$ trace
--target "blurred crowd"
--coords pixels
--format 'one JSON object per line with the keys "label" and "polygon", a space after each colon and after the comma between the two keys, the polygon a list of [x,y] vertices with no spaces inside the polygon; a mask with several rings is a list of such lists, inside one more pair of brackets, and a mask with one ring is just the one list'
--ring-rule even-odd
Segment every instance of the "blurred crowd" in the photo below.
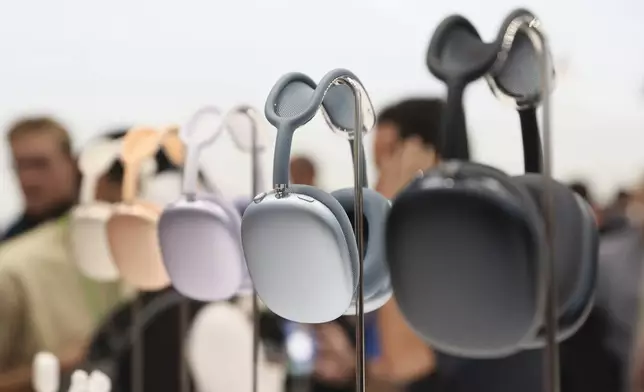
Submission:
{"label": "blurred crowd", "polygon": [[[31,391],[32,360],[39,351],[53,352],[60,360],[63,374],[82,367],[104,368],[113,379],[114,391],[186,391],[213,392],[192,365],[186,366],[184,345],[191,323],[208,304],[184,298],[171,288],[137,293],[122,282],[98,282],[80,272],[70,250],[69,214],[78,203],[82,179],[69,131],[58,121],[48,117],[31,117],[18,120],[5,131],[13,166],[24,200],[24,209],[0,236],[0,392]],[[644,255],[644,187],[619,190],[608,205],[600,205],[593,197],[591,180],[571,182],[569,186],[592,206],[601,235],[600,267],[595,306],[581,330],[560,345],[562,392],[614,392],[639,390],[644,368],[641,364],[638,320],[640,309],[641,266]],[[528,392],[541,390],[542,350],[530,350],[502,359],[475,360],[452,357],[433,350],[408,327],[393,299],[367,318],[368,391],[414,392]],[[263,309],[258,324],[266,360],[286,375],[274,386],[265,386],[260,373],[260,391],[342,392],[355,390],[355,320],[350,316],[325,324],[305,326],[292,325]],[[380,111],[376,124],[373,156],[379,175],[373,187],[387,198],[393,198],[417,172],[439,163],[442,154],[437,144],[444,102],[433,98],[413,98],[394,103]],[[93,197],[108,204],[121,202],[124,168],[117,158],[98,180]],[[308,156],[293,157],[290,169],[291,183],[317,185],[317,164]],[[181,168],[161,150],[155,155],[155,178],[169,173],[180,179]],[[146,197],[169,201],[180,195],[180,180],[165,185]],[[134,326],[144,310],[155,309],[145,328],[139,329],[141,344],[128,344]],[[125,128],[100,134],[93,142],[123,139]],[[233,361],[231,352],[212,350],[220,362]],[[248,303],[237,297],[230,304],[246,311]],[[176,298],[160,309],[154,305],[167,298]],[[225,372],[212,362],[209,373]],[[314,350],[304,350],[308,338]],[[251,377],[240,369],[239,379]]]}

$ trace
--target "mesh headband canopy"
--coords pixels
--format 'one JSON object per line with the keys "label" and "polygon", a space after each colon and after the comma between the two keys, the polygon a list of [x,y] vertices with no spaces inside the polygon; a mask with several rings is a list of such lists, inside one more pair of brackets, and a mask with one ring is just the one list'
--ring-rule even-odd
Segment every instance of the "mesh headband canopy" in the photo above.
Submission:
{"label": "mesh headband canopy", "polygon": [[[299,73],[291,73],[282,77],[272,89],[266,102],[265,113],[269,122],[276,127],[278,131],[275,148],[273,178],[274,184],[289,184],[289,164],[293,134],[297,129],[310,121],[321,108],[329,125],[334,129],[339,129],[351,132],[356,132],[355,115],[355,98],[353,90],[347,83],[352,83],[358,90],[363,101],[368,101],[373,116],[373,110],[368,97],[358,78],[348,70],[338,69],[326,74],[318,85],[306,75]],[[375,122],[375,118],[363,115],[367,120],[368,124]],[[338,84],[338,80],[347,82]],[[364,149],[361,153],[364,161]],[[366,187],[366,180],[362,183]]]}

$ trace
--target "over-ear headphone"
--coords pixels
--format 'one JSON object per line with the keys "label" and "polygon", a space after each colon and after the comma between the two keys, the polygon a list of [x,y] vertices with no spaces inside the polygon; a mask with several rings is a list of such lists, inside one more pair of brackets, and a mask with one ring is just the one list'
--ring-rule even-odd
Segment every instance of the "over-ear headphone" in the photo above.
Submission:
{"label": "over-ear headphone", "polygon": [[[358,249],[352,226],[354,203],[354,188],[347,188],[328,193],[311,186],[289,184],[289,160],[293,134],[297,129],[311,120],[320,107],[327,122],[332,128],[351,133],[365,131],[356,128],[354,93],[346,83],[351,80],[360,90],[364,90],[358,78],[347,70],[340,69],[329,72],[318,85],[309,77],[300,73],[291,73],[281,77],[271,91],[265,105],[266,118],[277,128],[273,170],[274,190],[256,196],[245,212],[242,221],[242,243],[248,267],[258,295],[269,309],[281,317],[297,322],[314,323],[328,322],[346,314],[355,314],[355,310],[349,308],[356,299],[359,274]],[[390,202],[375,191],[364,188],[364,216],[368,230],[364,266],[364,289],[365,311],[373,311],[383,305],[391,295],[388,272],[384,260],[384,225]],[[368,106],[364,111],[370,127],[373,122],[374,112],[366,94],[361,94]],[[364,177],[363,186],[368,186]]]}
{"label": "over-ear headphone", "polygon": [[[187,338],[187,360],[198,390],[202,392],[247,392],[253,389],[252,367],[253,361],[253,325],[247,314],[237,305],[225,302],[217,302],[207,305],[196,315]],[[258,350],[258,366],[259,392],[275,392],[283,390],[285,374],[282,364],[273,364],[267,360],[264,345],[259,345]]]}
{"label": "over-ear headphone", "polygon": [[[547,286],[550,282],[549,257],[553,259],[555,269],[560,339],[570,336],[583,322],[592,303],[595,280],[598,248],[597,229],[589,206],[564,185],[542,175],[541,146],[536,119],[528,124],[530,118],[522,116],[522,124],[526,174],[514,177],[486,165],[449,159],[419,175],[395,198],[387,223],[387,256],[396,297],[402,313],[418,334],[444,353],[475,358],[501,357],[516,352],[523,348],[543,345],[542,331]],[[517,66],[549,55],[547,49],[533,44],[531,35],[539,22],[528,11],[520,10],[511,14],[503,25],[497,43],[484,44],[470,23],[461,16],[448,17],[437,29],[433,36],[428,55],[429,70],[436,76],[447,83],[488,73],[492,87],[508,92],[525,108],[536,105],[535,97],[544,97],[544,107],[548,107],[550,64],[548,59],[539,67]],[[443,128],[443,146],[454,146],[452,131],[465,130]],[[460,73],[471,72],[466,64],[486,64],[474,75],[466,78]],[[457,105],[448,100],[447,116],[459,116]],[[490,48],[493,44],[499,61],[491,64]],[[437,71],[435,56],[443,56],[442,70]],[[552,228],[545,225],[552,205]]]}
{"label": "over-ear headphone", "polygon": [[115,264],[125,282],[140,290],[155,291],[168,286],[170,282],[162,260],[158,242],[157,225],[162,207],[146,200],[136,200],[137,190],[143,163],[155,155],[161,146],[171,161],[179,166],[183,160],[183,147],[176,134],[176,127],[159,130],[148,127],[136,127],[129,130],[122,142],[121,158],[124,165],[123,194],[123,201],[114,207],[114,211],[107,223],[108,240]]}
{"label": "over-ear headphone", "polygon": [[[572,203],[569,188],[558,183],[552,187],[563,189],[561,191],[553,190],[555,207],[554,212],[559,218],[561,223],[555,225],[555,276],[557,288],[558,340],[563,340],[573,335],[584,323],[593,307],[594,289],[597,276],[599,239],[592,207],[577,194],[572,192],[579,208],[566,208],[566,202]],[[501,27],[502,43],[497,63],[490,73],[485,76],[492,91],[500,100],[508,102],[515,106],[519,114],[524,148],[524,164],[526,173],[543,173],[543,162],[540,133],[536,112],[536,108],[554,88],[550,83],[546,92],[543,87],[539,55],[535,47],[541,44],[535,32],[540,32],[540,22],[533,14],[522,8],[511,13]],[[543,324],[535,340],[525,343],[526,348],[541,347],[545,345],[545,328]],[[543,195],[537,188],[528,186],[534,199],[540,201],[544,215]],[[551,66],[548,71],[554,80],[555,68]],[[560,235],[557,228],[564,232],[572,231],[566,235]]]}
{"label": "over-ear headphone", "polygon": [[112,204],[95,200],[97,185],[100,177],[105,174],[120,155],[121,143],[119,139],[106,139],[98,140],[83,150],[79,157],[79,166],[82,176],[80,202],[72,211],[70,216],[71,244],[73,259],[82,273],[89,278],[99,281],[115,281],[120,277],[112,257],[107,239],[106,223],[113,213]]}
{"label": "over-ear headphone", "polygon": [[[201,150],[211,144],[222,131],[228,128],[226,121],[231,114],[242,114],[250,118],[253,127],[257,127],[257,121],[251,107],[238,107],[222,118],[221,112],[216,107],[206,106],[195,113],[185,127],[181,128],[181,136],[187,148],[187,157],[184,168],[183,197],[165,208],[159,222],[159,239],[164,262],[174,287],[183,294],[191,298],[204,301],[213,301],[231,298],[241,290],[247,292],[251,289],[241,243],[241,215],[237,206],[227,201],[220,195],[198,193],[196,187],[198,162]],[[196,123],[205,115],[217,117],[219,122],[200,134],[196,130]]]}

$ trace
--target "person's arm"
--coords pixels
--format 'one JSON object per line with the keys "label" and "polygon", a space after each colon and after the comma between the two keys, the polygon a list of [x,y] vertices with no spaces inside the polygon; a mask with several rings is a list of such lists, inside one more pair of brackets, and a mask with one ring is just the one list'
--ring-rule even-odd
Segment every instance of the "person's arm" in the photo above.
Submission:
{"label": "person's arm", "polygon": [[16,347],[21,344],[20,339],[21,330],[25,328],[24,297],[24,293],[18,281],[13,275],[6,271],[0,271],[0,392],[9,392],[27,390],[29,386],[30,374],[29,369],[13,368],[12,358],[16,353]]}
{"label": "person's arm", "polygon": [[379,359],[372,366],[374,376],[387,380],[394,383],[405,384],[432,373],[435,367],[435,358],[432,350],[409,328],[398,307],[396,301],[392,298],[377,313],[381,352]]}
{"label": "person's arm", "polygon": [[[14,366],[13,361],[13,356],[17,355],[23,343],[21,336],[27,327],[25,296],[24,290],[18,279],[12,274],[0,269],[0,392],[16,392],[31,391],[31,384],[32,370],[31,363]],[[62,372],[70,372],[83,360],[85,351],[83,345],[76,345],[57,355],[58,355]]]}
{"label": "person's arm", "polygon": [[[378,361],[372,365],[374,375],[394,383],[405,384],[433,372],[435,367],[435,357],[431,348],[410,329],[403,317],[394,298],[377,311],[378,330],[380,339],[381,355]],[[404,141],[398,151],[390,156],[382,165],[379,179],[375,190],[392,200],[401,190],[418,172],[432,166],[436,163],[437,158],[434,150],[425,146],[419,138],[411,138]]]}

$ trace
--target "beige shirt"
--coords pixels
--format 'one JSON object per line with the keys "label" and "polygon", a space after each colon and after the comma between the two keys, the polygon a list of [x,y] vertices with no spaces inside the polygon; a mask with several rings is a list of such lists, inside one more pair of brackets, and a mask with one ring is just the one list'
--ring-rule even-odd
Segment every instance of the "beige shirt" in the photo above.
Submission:
{"label": "beige shirt", "polygon": [[0,373],[19,366],[29,365],[37,352],[44,350],[59,353],[89,339],[101,320],[123,297],[119,284],[100,284],[84,278],[73,263],[70,256],[68,224],[66,218],[43,225],[0,246]]}

